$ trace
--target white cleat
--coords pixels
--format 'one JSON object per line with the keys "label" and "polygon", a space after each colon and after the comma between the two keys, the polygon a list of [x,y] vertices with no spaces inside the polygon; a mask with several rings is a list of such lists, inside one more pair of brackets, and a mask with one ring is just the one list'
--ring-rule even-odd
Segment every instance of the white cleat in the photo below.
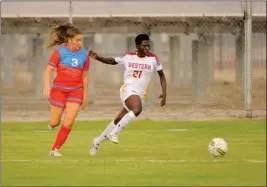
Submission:
{"label": "white cleat", "polygon": [[100,145],[101,144],[97,143],[97,138],[94,138],[93,140],[93,144],[91,149],[90,150],[90,155],[92,156],[96,155],[97,152]]}
{"label": "white cleat", "polygon": [[53,150],[55,151],[50,151],[49,155],[51,156],[55,156],[58,157],[63,156],[62,153],[61,155],[57,149]]}
{"label": "white cleat", "polygon": [[118,135],[113,134],[109,134],[108,136],[108,140],[116,144],[120,143],[119,142],[118,137]]}

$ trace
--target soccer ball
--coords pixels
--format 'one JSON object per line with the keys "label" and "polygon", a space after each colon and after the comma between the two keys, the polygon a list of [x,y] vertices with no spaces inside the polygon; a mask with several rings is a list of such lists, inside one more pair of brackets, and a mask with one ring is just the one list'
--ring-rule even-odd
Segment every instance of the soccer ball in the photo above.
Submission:
{"label": "soccer ball", "polygon": [[220,138],[214,138],[209,142],[208,146],[208,150],[212,155],[216,157],[223,156],[227,153],[228,149],[227,143],[224,139]]}

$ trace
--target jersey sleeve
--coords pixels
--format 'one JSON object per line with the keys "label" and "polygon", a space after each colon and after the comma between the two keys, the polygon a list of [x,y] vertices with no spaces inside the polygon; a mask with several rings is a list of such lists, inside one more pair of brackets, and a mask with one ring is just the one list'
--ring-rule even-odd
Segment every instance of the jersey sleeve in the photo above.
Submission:
{"label": "jersey sleeve", "polygon": [[115,61],[119,64],[125,64],[127,56],[126,54],[123,55],[115,58]]}
{"label": "jersey sleeve", "polygon": [[60,59],[60,55],[58,50],[56,50],[58,49],[54,50],[49,60],[48,65],[55,67],[59,64]]}
{"label": "jersey sleeve", "polygon": [[90,60],[89,56],[88,56],[83,67],[84,72],[85,71],[88,71],[90,67]]}
{"label": "jersey sleeve", "polygon": [[157,56],[155,55],[154,54],[155,62],[155,70],[158,71],[162,70],[163,68]]}

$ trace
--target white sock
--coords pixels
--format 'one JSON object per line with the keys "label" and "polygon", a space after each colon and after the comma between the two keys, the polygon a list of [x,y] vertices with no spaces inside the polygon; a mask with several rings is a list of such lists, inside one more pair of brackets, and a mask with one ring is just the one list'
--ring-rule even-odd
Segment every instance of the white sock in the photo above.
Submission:
{"label": "white sock", "polygon": [[132,121],[136,118],[135,114],[131,111],[129,112],[123,117],[112,131],[111,134],[116,135],[118,135],[123,128],[124,128]]}
{"label": "white sock", "polygon": [[112,121],[106,128],[98,138],[97,143],[100,143],[106,139],[108,134],[113,130],[116,125],[115,126],[114,121]]}

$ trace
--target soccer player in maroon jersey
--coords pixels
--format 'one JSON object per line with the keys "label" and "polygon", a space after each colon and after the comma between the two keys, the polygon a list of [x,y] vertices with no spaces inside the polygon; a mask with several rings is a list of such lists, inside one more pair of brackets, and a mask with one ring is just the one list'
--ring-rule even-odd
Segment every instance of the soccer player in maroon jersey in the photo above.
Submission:
{"label": "soccer player in maroon jersey", "polygon": [[[50,34],[53,39],[48,47],[59,46],[53,51],[44,74],[43,95],[48,97],[51,105],[49,128],[50,129],[57,127],[60,123],[62,115],[65,109],[65,116],[63,124],[60,128],[53,146],[51,147],[50,156],[63,156],[58,151],[62,146],[68,137],[75,119],[81,107],[83,110],[88,102],[88,81],[89,59],[88,52],[82,48],[82,34],[79,29],[68,23],[54,27],[51,31]],[[56,69],[57,74],[51,87],[50,83],[50,79],[52,72]]]}
{"label": "soccer player in maroon jersey", "polygon": [[155,71],[157,71],[160,78],[162,89],[162,94],[160,95],[161,101],[160,105],[163,106],[165,105],[167,93],[166,92],[166,80],[161,63],[156,55],[150,52],[150,40],[148,35],[144,34],[141,34],[136,37],[135,42],[137,51],[133,52],[129,52],[120,57],[112,58],[107,58],[101,57],[96,53],[92,51],[89,52],[89,55],[93,58],[101,62],[106,64],[113,65],[119,64],[125,66],[124,79],[124,83],[120,89],[120,96],[123,107],[118,115],[107,127],[100,136],[94,138],[92,147],[90,151],[91,156],[96,154],[101,142],[107,139],[115,143],[118,143],[118,136],[121,131],[142,112],[143,103],[145,102],[148,92],[153,73]]}

